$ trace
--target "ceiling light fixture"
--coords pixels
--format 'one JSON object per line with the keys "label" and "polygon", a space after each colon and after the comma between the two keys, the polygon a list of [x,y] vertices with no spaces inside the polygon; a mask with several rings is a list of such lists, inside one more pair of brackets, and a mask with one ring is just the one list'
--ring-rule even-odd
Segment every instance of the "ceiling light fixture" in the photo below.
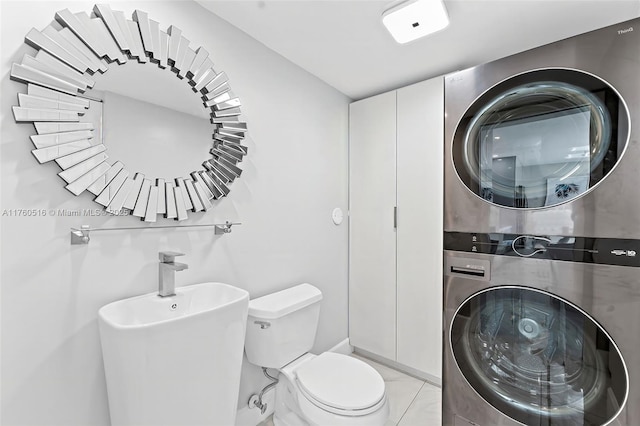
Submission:
{"label": "ceiling light fixture", "polygon": [[449,24],[448,14],[444,5],[443,0],[408,0],[392,7],[383,13],[382,18],[382,22],[397,42],[403,44],[443,29]]}

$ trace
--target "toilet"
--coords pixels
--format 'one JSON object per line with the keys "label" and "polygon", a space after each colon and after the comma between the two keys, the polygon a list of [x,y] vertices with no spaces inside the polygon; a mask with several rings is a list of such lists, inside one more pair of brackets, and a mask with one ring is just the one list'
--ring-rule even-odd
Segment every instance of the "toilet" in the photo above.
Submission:
{"label": "toilet", "polygon": [[325,352],[319,355],[308,353],[314,343],[319,316],[322,293],[314,286],[304,283],[281,291],[251,300],[249,306],[245,348],[248,361],[257,366],[279,370],[275,399],[274,424],[278,426],[304,426],[308,425],[329,426],[383,426],[389,416],[389,405],[383,380],[377,371],[367,364],[353,357],[332,352]]}

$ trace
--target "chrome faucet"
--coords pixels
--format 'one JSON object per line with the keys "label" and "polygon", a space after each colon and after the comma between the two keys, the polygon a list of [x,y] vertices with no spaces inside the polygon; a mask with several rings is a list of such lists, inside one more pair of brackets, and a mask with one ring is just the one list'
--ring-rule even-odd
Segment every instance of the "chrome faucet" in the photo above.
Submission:
{"label": "chrome faucet", "polygon": [[184,255],[183,253],[173,252],[159,252],[159,257],[160,261],[159,266],[159,287],[158,296],[162,297],[173,296],[175,295],[175,272],[184,270],[189,268],[187,264],[175,262],[175,257]]}

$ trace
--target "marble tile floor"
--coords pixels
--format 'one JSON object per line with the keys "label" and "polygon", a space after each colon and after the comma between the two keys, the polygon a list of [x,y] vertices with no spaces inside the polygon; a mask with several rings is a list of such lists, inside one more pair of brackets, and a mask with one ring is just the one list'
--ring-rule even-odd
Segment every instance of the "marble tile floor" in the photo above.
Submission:
{"label": "marble tile floor", "polygon": [[[366,362],[378,371],[385,381],[386,389],[390,404],[390,417],[385,426],[434,426],[441,425],[441,388],[361,356],[353,353],[353,356]],[[272,418],[269,418],[257,426],[273,426]]]}

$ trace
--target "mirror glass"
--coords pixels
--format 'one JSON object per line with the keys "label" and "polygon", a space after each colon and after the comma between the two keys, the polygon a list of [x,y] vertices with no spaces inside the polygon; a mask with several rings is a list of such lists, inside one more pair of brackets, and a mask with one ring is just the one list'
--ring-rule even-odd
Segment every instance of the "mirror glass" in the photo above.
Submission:
{"label": "mirror glass", "polygon": [[120,160],[127,169],[142,173],[149,178],[162,178],[168,181],[179,176],[187,176],[190,172],[200,169],[203,161],[210,157],[214,127],[200,97],[192,90],[187,80],[178,78],[174,72],[149,64],[129,61],[122,65],[112,65],[107,73],[94,75],[95,85],[86,95],[102,101],[102,141],[107,147],[110,158]]}

